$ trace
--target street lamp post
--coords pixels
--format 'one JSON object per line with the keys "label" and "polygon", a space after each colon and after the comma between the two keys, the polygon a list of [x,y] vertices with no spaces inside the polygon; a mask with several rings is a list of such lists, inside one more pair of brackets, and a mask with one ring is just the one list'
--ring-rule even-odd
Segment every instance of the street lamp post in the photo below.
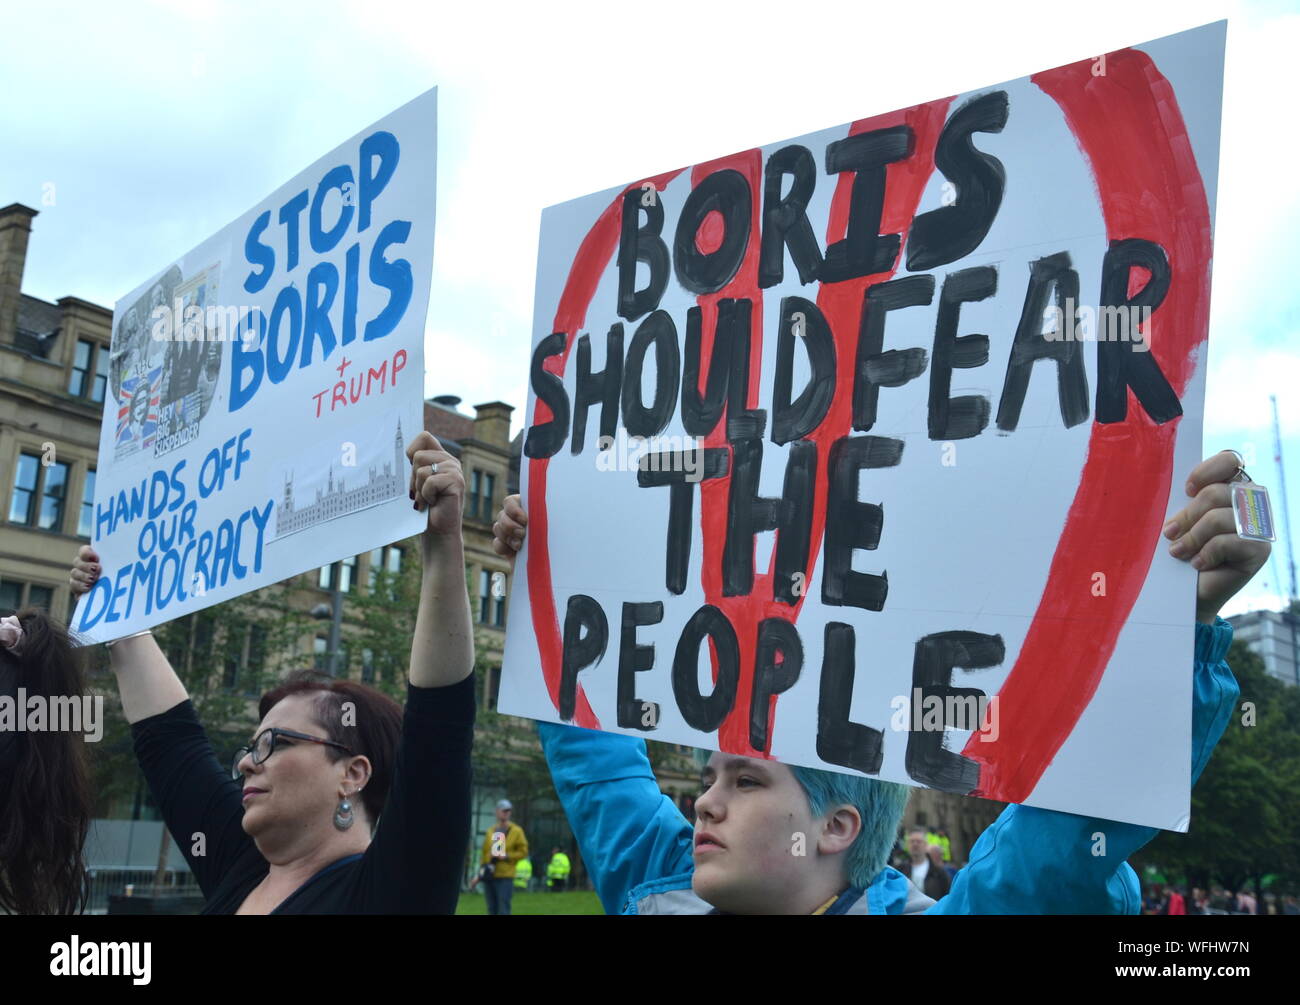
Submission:
{"label": "street lamp post", "polygon": [[319,620],[330,619],[330,626],[326,667],[330,676],[338,676],[341,641],[342,599],[341,581],[342,562],[338,561],[331,564],[331,605],[319,604],[312,608],[310,613],[312,617]]}

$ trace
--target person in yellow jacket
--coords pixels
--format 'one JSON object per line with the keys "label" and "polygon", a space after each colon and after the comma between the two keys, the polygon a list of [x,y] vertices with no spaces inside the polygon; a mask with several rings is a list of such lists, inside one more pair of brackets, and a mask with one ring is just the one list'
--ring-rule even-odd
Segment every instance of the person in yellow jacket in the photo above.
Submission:
{"label": "person in yellow jacket", "polygon": [[525,857],[516,864],[515,873],[513,884],[514,888],[523,891],[527,891],[530,884],[533,872],[532,864],[529,858]]}
{"label": "person in yellow jacket", "polygon": [[551,859],[547,867],[547,887],[549,892],[560,892],[565,888],[571,868],[570,860],[559,847],[554,847]]}
{"label": "person in yellow jacket", "polygon": [[509,800],[502,799],[496,805],[496,820],[488,830],[482,848],[480,874],[471,880],[471,888],[483,881],[489,915],[510,915],[517,863],[528,855],[528,844],[523,829],[511,820],[512,805]]}

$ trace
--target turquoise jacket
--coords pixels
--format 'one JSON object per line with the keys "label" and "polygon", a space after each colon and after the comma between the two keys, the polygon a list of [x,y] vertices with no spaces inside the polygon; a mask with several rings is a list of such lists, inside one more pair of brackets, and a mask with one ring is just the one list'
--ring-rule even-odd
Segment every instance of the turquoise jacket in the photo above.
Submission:
{"label": "turquoise jacket", "polygon": [[[947,896],[934,903],[897,870],[886,866],[866,890],[849,889],[827,914],[1138,914],[1141,902],[1139,880],[1125,860],[1154,837],[1157,829],[1011,804],[980,837]],[[710,906],[692,893],[693,829],[669,797],[660,792],[642,740],[621,735],[539,722],[538,729],[554,783],[607,914],[709,913]],[[1213,626],[1196,624],[1192,742],[1192,782],[1198,779],[1234,708],[1240,690],[1224,659],[1232,639],[1231,624],[1219,618]],[[1099,829],[1105,833],[1106,855],[1092,856],[1093,836]]]}

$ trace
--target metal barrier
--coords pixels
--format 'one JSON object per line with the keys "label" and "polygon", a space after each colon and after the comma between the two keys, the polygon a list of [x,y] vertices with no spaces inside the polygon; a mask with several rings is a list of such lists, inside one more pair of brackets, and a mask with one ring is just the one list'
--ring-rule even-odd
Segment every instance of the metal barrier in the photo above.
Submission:
{"label": "metal barrier", "polygon": [[146,894],[150,892],[173,894],[200,894],[193,872],[187,870],[167,870],[164,875],[164,883],[154,891],[155,869],[137,869],[117,867],[97,867],[88,871],[90,893],[85,914],[107,914],[110,895]]}

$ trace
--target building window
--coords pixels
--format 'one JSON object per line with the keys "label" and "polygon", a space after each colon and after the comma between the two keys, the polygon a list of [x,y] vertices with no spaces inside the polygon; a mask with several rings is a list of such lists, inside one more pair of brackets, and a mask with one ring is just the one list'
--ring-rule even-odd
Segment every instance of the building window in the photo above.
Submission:
{"label": "building window", "polygon": [[490,624],[491,610],[491,573],[484,568],[480,573],[480,598],[479,621],[484,624]]}
{"label": "building window", "polygon": [[9,515],[9,520],[16,523],[29,524],[33,523],[40,468],[39,457],[21,452],[15,474],[15,480]]}
{"label": "building window", "polygon": [[483,519],[489,521],[494,519],[495,506],[496,474],[486,474],[486,491],[482,501],[483,511]]}
{"label": "building window", "polygon": [[69,468],[68,464],[61,462],[43,464],[41,455],[20,453],[15,475],[15,481],[9,514],[9,521],[48,530],[61,531]]}
{"label": "building window", "polygon": [[402,558],[402,549],[396,545],[372,550],[369,554],[368,589],[373,590],[381,572],[388,576],[388,584],[390,588],[394,587],[397,578],[400,573]]}
{"label": "building window", "polygon": [[64,505],[69,471],[69,465],[61,462],[54,462],[45,467],[44,482],[42,489],[40,512],[37,525],[41,529],[61,531],[63,522]]}
{"label": "building window", "polygon": [[495,710],[498,704],[500,685],[501,667],[489,666],[486,669],[486,705],[491,710]]}
{"label": "building window", "polygon": [[361,673],[361,677],[362,683],[369,684],[373,684],[375,677],[374,652],[367,648],[361,651],[362,662]]}
{"label": "building window", "polygon": [[507,586],[505,579],[505,573],[500,573],[503,578],[501,596],[494,598],[494,615],[493,624],[497,627],[504,627],[505,623],[506,592]]}
{"label": "building window", "polygon": [[[356,556],[352,556],[341,561],[339,590],[343,593],[347,593],[351,591],[352,584],[355,578]],[[318,586],[322,589],[333,589],[332,574],[333,564],[320,567],[318,577]]]}
{"label": "building window", "polygon": [[95,468],[89,468],[86,474],[77,532],[78,536],[88,538],[92,536],[94,512],[94,496],[96,476]]}
{"label": "building window", "polygon": [[100,403],[104,400],[108,369],[108,347],[94,341],[82,339],[77,342],[72,372],[69,377],[68,392],[77,397],[86,397],[88,393],[91,401]]}
{"label": "building window", "polygon": [[318,671],[323,672],[328,669],[328,641],[327,637],[318,635],[313,640],[314,669]]}
{"label": "building window", "polygon": [[40,608],[55,618],[61,617],[61,612],[54,610],[54,588],[7,579],[0,581],[0,617],[12,615],[24,607]]}
{"label": "building window", "polygon": [[479,503],[482,490],[483,473],[479,470],[475,469],[473,472],[472,483],[472,488],[470,496],[468,512],[469,517],[477,518],[479,514]]}

